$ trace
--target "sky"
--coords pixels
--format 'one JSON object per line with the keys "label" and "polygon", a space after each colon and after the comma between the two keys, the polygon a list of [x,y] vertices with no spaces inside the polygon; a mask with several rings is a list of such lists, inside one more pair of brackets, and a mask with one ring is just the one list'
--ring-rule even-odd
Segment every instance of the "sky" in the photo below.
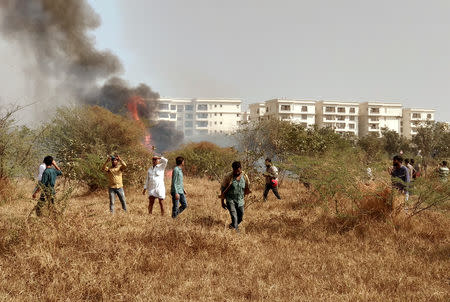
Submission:
{"label": "sky", "polygon": [[[98,48],[111,50],[121,58],[125,70],[123,75],[131,84],[146,83],[163,97],[184,98],[238,98],[247,104],[277,98],[316,100],[371,101],[400,102],[405,107],[436,109],[436,120],[450,121],[450,0],[417,1],[413,0],[366,1],[358,0],[280,0],[276,1],[268,0],[87,0],[102,19],[102,25],[93,32]],[[0,77],[7,76],[15,67],[4,62]],[[3,50],[0,40],[0,57],[12,57],[17,54]],[[1,87],[6,91],[22,88],[18,87]]]}

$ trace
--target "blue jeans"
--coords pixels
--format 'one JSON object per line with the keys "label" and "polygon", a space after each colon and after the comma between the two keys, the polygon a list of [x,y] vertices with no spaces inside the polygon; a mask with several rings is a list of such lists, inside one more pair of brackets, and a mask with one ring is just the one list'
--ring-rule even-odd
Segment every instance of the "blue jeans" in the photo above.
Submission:
{"label": "blue jeans", "polygon": [[[187,208],[187,204],[186,199],[184,194],[179,194],[179,199],[178,201],[175,197],[175,193],[171,193],[173,205],[172,212],[172,218],[175,218],[182,212]],[[180,202],[181,206],[179,208],[178,206]]]}
{"label": "blue jeans", "polygon": [[230,228],[234,228],[234,229],[238,230],[238,225],[242,222],[244,214],[244,206],[239,206],[238,201],[231,200],[227,200],[226,204],[230,214],[231,220]]}
{"label": "blue jeans", "polygon": [[127,212],[125,196],[123,188],[109,188],[110,209],[111,214],[112,213],[114,212],[114,207],[115,197],[116,193],[122,205],[123,210]]}

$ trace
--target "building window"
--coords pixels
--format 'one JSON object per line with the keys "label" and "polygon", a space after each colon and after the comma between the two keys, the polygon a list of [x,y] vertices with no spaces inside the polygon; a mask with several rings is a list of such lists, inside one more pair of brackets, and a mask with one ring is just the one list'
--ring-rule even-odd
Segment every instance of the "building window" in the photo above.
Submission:
{"label": "building window", "polygon": [[306,120],[307,119],[307,115],[306,114],[302,114],[301,117],[301,119]]}
{"label": "building window", "polygon": [[379,108],[370,108],[370,113],[379,114],[380,112]]}
{"label": "building window", "polygon": [[421,118],[421,114],[419,113],[413,113],[412,116],[412,118]]}
{"label": "building window", "polygon": [[196,121],[196,126],[199,127],[206,127],[208,126],[208,122],[206,121]]}
{"label": "building window", "polygon": [[208,118],[208,114],[206,113],[197,113],[197,118],[202,118],[200,119]]}
{"label": "building window", "polygon": [[217,113],[214,113],[214,116],[217,116]]}
{"label": "building window", "polygon": [[[170,117],[171,119],[175,119],[177,115],[174,113],[170,113]],[[180,118],[181,118],[181,117],[180,116]]]}
{"label": "building window", "polygon": [[266,107],[266,112],[269,112],[269,107]]}
{"label": "building window", "polygon": [[208,108],[207,104],[198,104],[197,106],[197,110],[207,110]]}
{"label": "building window", "polygon": [[236,105],[236,108],[239,109],[239,105]]}
{"label": "building window", "polygon": [[307,106],[302,106],[301,109],[302,112],[307,112],[308,111]]}
{"label": "building window", "polygon": [[338,107],[337,111],[340,113],[345,113],[346,112],[344,107]]}
{"label": "building window", "polygon": [[215,121],[214,124],[217,125],[217,121]]}
{"label": "building window", "polygon": [[185,105],[185,111],[193,111],[193,107],[194,109],[193,105]]}
{"label": "building window", "polygon": [[185,121],[185,127],[190,128],[194,127],[193,126],[193,121]]}
{"label": "building window", "polygon": [[349,124],[349,129],[355,129],[355,124]]}
{"label": "building window", "polygon": [[169,104],[159,104],[158,106],[159,110],[169,110]]}
{"label": "building window", "polygon": [[329,121],[330,120],[334,120],[334,116],[330,115],[326,115],[325,118],[325,120]]}
{"label": "building window", "polygon": [[222,125],[222,122],[220,122],[220,125]]}
{"label": "building window", "polygon": [[256,112],[258,115],[260,113],[260,109],[258,108]]}
{"label": "building window", "polygon": [[215,104],[214,107],[217,108],[217,104]]}
{"label": "building window", "polygon": [[344,121],[345,120],[345,116],[337,116],[336,119],[340,121]]}
{"label": "building window", "polygon": [[183,107],[185,106],[181,105],[178,105],[177,108],[177,112],[183,112]]}
{"label": "building window", "polygon": [[220,104],[220,108],[222,108],[222,104]]}
{"label": "building window", "polygon": [[379,124],[371,124],[370,123],[369,128],[374,130],[379,128],[378,125]]}
{"label": "building window", "polygon": [[163,112],[159,112],[158,114],[159,118],[169,118],[169,113]]}
{"label": "building window", "polygon": [[220,116],[222,116],[222,113],[220,113]]}
{"label": "building window", "polygon": [[170,105],[170,110],[176,110],[176,105]]}
{"label": "building window", "polygon": [[349,112],[351,113],[355,113],[356,111],[354,107],[353,107],[351,108],[350,108]]}
{"label": "building window", "polygon": [[349,119],[350,121],[354,121],[355,120],[355,116],[350,116]]}
{"label": "building window", "polygon": [[335,107],[326,107],[325,110],[325,112],[335,112]]}
{"label": "building window", "polygon": [[431,119],[432,117],[432,115],[431,114],[427,114],[427,119]]}
{"label": "building window", "polygon": [[281,110],[284,111],[290,111],[290,105],[281,105]]}
{"label": "building window", "polygon": [[193,119],[193,114],[185,114],[185,118],[188,119]]}
{"label": "building window", "polygon": [[345,129],[346,124],[344,123],[337,123],[336,126],[336,128],[341,129]]}
{"label": "building window", "polygon": [[379,118],[377,117],[370,117],[369,120],[370,121],[374,122],[375,121],[379,121]]}
{"label": "building window", "polygon": [[240,117],[240,114],[237,114],[237,117]]}

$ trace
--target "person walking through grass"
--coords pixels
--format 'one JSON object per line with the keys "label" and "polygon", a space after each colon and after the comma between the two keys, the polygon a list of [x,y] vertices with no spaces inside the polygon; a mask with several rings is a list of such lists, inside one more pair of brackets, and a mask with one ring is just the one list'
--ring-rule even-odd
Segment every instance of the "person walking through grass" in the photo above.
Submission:
{"label": "person walking through grass", "polygon": [[42,176],[39,182],[38,187],[33,194],[33,198],[36,198],[37,193],[41,192],[40,198],[36,206],[36,215],[41,217],[41,211],[46,202],[50,202],[53,206],[54,203],[55,195],[54,185],[55,186],[57,176],[61,176],[62,172],[54,160],[52,156],[48,156],[44,158],[44,162],[47,168],[43,171]]}
{"label": "person walking through grass", "polygon": [[278,170],[272,163],[270,158],[266,158],[265,163],[266,167],[266,171],[263,174],[265,177],[266,182],[264,191],[263,196],[264,201],[267,201],[268,194],[270,190],[272,190],[277,199],[282,199],[281,198],[278,191]]}
{"label": "person walking through grass", "polygon": [[39,188],[39,184],[42,178],[43,173],[47,167],[46,163],[45,165],[46,158],[50,157],[52,156],[46,156],[41,164],[38,169],[38,173],[36,178],[36,182],[37,182],[32,194],[32,197],[35,198],[37,198],[36,197],[35,193],[37,192]]}
{"label": "person walking through grass", "polygon": [[183,174],[184,158],[179,155],[176,159],[176,166],[173,170],[172,174],[171,193],[173,205],[172,210],[172,218],[176,218],[180,214],[187,208],[186,193],[184,187],[183,178]]}
{"label": "person walking through grass", "polygon": [[248,178],[246,174],[242,171],[241,164],[238,160],[232,163],[232,167],[233,171],[227,174],[224,178],[221,185],[221,204],[224,209],[228,209],[231,218],[231,222],[229,226],[230,229],[234,229],[238,232],[239,230],[238,225],[243,221],[244,211],[244,197],[250,193],[250,183]]}
{"label": "person walking through grass", "polygon": [[[110,212],[113,213],[114,211],[115,195],[118,196],[122,206],[122,208],[126,213],[127,209],[125,195],[123,187],[122,174],[123,171],[126,167],[126,163],[121,159],[119,155],[114,155],[116,156],[110,155],[106,160],[103,166],[102,170],[106,172],[108,177],[108,185],[109,189],[108,190],[109,194],[110,206]],[[111,160],[111,167],[107,166],[109,160]]]}
{"label": "person walking through grass", "polygon": [[407,201],[409,197],[408,187],[410,182],[410,174],[408,170],[408,168],[403,165],[402,166],[403,160],[402,156],[397,155],[393,157],[393,167],[390,167],[389,170],[390,176],[391,174],[392,187],[396,189],[405,195]]}
{"label": "person walking through grass", "polygon": [[164,177],[165,169],[167,165],[168,161],[165,157],[153,156],[152,159],[152,166],[148,169],[143,191],[143,195],[145,195],[148,189],[148,197],[149,201],[148,210],[149,214],[152,214],[153,207],[155,199],[158,198],[162,216],[165,213],[164,208],[163,201],[165,198],[166,188],[165,190]]}

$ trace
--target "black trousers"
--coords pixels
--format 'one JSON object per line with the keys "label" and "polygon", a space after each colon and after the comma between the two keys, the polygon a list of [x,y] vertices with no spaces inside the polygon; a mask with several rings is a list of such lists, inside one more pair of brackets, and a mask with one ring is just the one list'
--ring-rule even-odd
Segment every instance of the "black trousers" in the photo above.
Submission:
{"label": "black trousers", "polygon": [[277,199],[281,199],[281,198],[278,192],[277,186],[272,186],[272,184],[271,184],[266,183],[264,192],[263,196],[266,201],[268,194],[270,190],[272,190],[274,194],[277,198]]}

